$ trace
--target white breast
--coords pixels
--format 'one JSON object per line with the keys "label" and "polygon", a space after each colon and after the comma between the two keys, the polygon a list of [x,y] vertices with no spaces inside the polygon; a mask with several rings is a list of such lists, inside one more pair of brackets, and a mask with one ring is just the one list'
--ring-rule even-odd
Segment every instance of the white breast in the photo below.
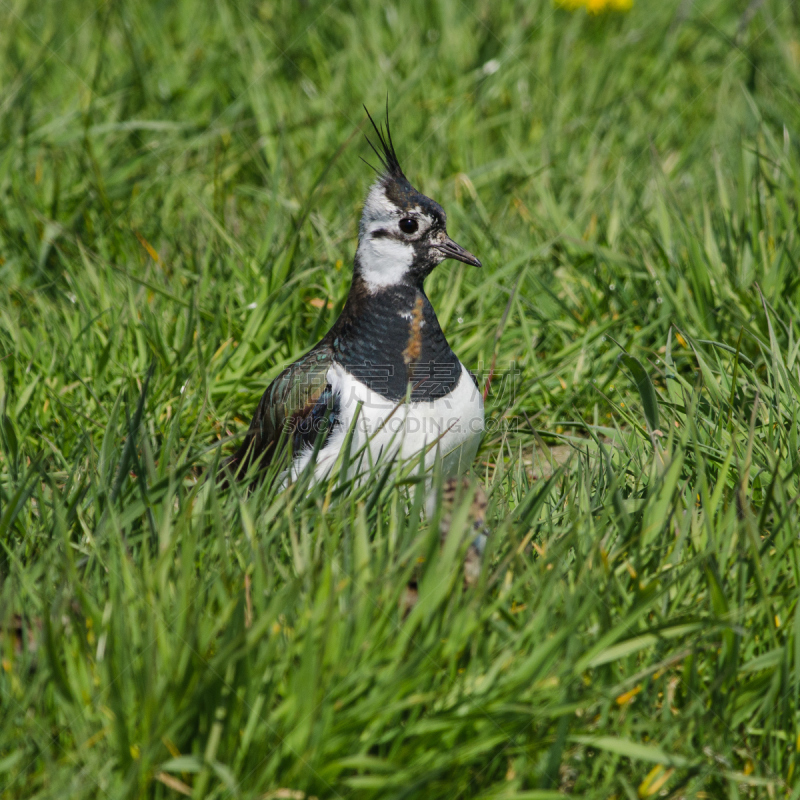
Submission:
{"label": "white breast", "polygon": [[[400,403],[388,400],[356,379],[338,364],[333,364],[326,375],[333,392],[339,396],[340,406],[339,423],[318,455],[315,470],[315,481],[326,477],[336,462],[359,403],[361,407],[354,429],[351,453],[351,477],[367,471],[372,463],[397,456],[403,460],[418,457],[421,451],[426,450],[425,460],[427,469],[432,467],[439,450],[445,476],[462,473],[468,469],[474,459],[484,427],[484,406],[482,396],[465,367],[453,391],[444,397],[429,401]],[[293,477],[297,476],[309,462],[312,452],[310,448],[296,457],[292,469]]]}

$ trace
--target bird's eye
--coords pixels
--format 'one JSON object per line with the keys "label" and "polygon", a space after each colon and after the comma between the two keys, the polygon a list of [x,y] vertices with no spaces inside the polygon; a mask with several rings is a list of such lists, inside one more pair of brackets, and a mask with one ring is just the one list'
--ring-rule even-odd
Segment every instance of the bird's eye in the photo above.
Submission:
{"label": "bird's eye", "polygon": [[399,226],[401,231],[407,234],[411,234],[415,233],[418,229],[418,223],[415,219],[411,218],[404,218],[399,221]]}

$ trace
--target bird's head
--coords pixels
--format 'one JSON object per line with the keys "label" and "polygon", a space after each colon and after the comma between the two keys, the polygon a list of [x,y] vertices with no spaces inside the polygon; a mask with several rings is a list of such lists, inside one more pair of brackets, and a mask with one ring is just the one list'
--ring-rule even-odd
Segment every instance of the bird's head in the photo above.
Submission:
{"label": "bird's head", "polygon": [[379,148],[369,142],[381,162],[383,169],[367,196],[361,219],[355,269],[370,291],[405,283],[420,285],[426,276],[445,259],[452,258],[477,267],[482,266],[480,261],[448,236],[446,228],[446,214],[440,205],[414,188],[404,174],[399,164],[392,142],[387,115],[385,131],[376,125],[367,111],[379,142]]}

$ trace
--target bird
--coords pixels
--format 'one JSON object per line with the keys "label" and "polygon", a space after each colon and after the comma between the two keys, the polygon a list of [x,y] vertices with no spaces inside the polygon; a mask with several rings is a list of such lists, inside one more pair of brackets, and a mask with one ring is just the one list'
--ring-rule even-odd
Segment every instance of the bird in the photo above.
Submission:
{"label": "bird", "polygon": [[484,428],[484,401],[475,376],[460,362],[448,343],[424,287],[425,279],[447,258],[480,268],[481,261],[449,236],[443,207],[413,187],[401,168],[391,136],[387,101],[385,125],[377,125],[365,107],[378,144],[366,139],[382,166],[366,197],[360,221],[350,289],[340,315],[319,343],[279,373],[264,392],[240,447],[224,463],[225,479],[263,472],[285,446],[290,452],[290,464],[282,474],[284,486],[310,469],[312,484],[329,477],[349,438],[348,478],[363,478],[374,464],[391,459],[423,458],[428,473],[438,457],[445,477],[465,472],[474,460]]}

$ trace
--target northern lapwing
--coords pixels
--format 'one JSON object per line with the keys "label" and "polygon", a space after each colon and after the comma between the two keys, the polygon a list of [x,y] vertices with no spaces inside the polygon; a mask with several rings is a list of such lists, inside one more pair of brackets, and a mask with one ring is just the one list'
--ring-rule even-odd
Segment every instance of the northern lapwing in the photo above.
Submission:
{"label": "northern lapwing", "polygon": [[291,464],[285,480],[294,480],[315,458],[313,481],[329,475],[352,429],[349,464],[351,477],[368,470],[371,465],[390,458],[408,459],[424,452],[426,468],[432,466],[439,453],[444,476],[462,473],[472,465],[484,427],[484,403],[475,378],[452,351],[424,289],[424,280],[444,259],[454,259],[479,268],[480,261],[448,236],[444,208],[412,186],[400,166],[391,137],[387,110],[385,133],[366,111],[378,140],[378,148],[367,139],[383,167],[368,194],[361,218],[351,286],[341,315],[319,343],[276,376],[259,403],[243,443],[224,467],[240,477],[256,462],[261,469],[272,461],[281,440],[291,448]]}

